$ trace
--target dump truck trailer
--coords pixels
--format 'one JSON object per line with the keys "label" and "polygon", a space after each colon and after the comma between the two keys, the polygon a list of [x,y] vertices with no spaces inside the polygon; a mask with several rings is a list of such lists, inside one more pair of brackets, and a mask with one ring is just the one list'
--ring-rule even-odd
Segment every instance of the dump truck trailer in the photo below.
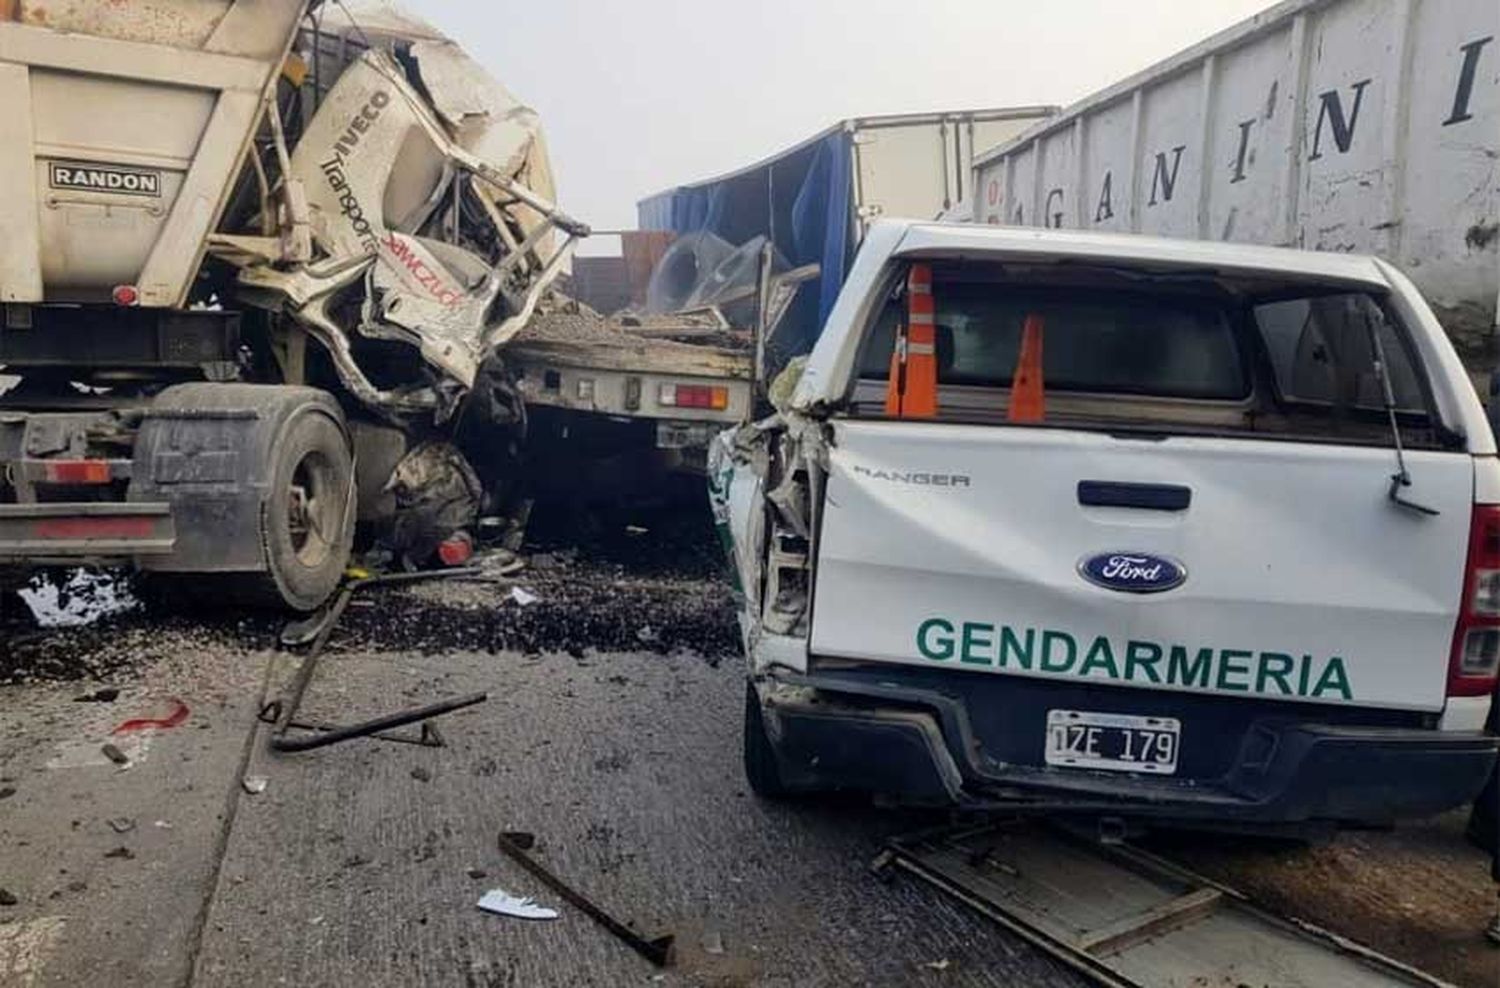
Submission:
{"label": "dump truck trailer", "polygon": [[[595,404],[634,425],[655,428],[656,406],[679,394],[685,399],[671,416],[676,429],[743,416],[746,396],[700,402],[694,382],[702,372],[741,388],[750,371],[741,348],[629,335],[554,290],[585,227],[559,210],[538,118],[446,37],[389,5],[288,0],[148,0],[107,6],[24,0],[0,7],[0,174],[0,303],[0,564],[0,580],[14,583],[40,566],[127,563],[191,589],[309,610],[324,601],[342,575],[358,524],[419,565],[482,513],[503,512],[517,487],[531,399],[579,416],[579,377],[602,377]],[[509,364],[506,349],[532,324],[531,356]],[[639,373],[633,409],[611,381]],[[588,327],[581,337],[546,332],[559,319]],[[572,399],[562,403],[558,369],[542,359],[567,365]]]}
{"label": "dump truck trailer", "polygon": [[1472,370],[1493,368],[1500,278],[1500,6],[1492,0],[1288,0],[1096,94],[976,157],[970,201],[954,213],[981,223],[1151,234],[1376,254],[1410,272]]}

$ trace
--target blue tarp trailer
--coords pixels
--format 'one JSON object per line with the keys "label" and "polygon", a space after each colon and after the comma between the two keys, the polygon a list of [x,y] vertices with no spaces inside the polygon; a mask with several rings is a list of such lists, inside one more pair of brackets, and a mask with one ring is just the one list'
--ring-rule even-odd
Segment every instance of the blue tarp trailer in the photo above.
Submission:
{"label": "blue tarp trailer", "polygon": [[792,267],[817,262],[821,274],[802,290],[777,331],[775,351],[786,356],[809,350],[837,295],[866,225],[882,215],[933,218],[968,198],[973,155],[1010,138],[1058,110],[1051,105],[858,118],[842,121],[782,152],[729,174],[665,190],[638,202],[639,228],[685,233],[707,230],[735,245],[765,234]]}

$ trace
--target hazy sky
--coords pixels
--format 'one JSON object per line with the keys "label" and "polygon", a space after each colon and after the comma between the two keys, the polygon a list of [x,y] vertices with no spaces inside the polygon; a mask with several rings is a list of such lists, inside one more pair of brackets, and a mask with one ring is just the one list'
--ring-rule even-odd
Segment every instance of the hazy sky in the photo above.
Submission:
{"label": "hazy sky", "polygon": [[732,170],[788,146],[845,117],[903,112],[1072,102],[1271,5],[1269,0],[729,0],[404,0],[402,4],[460,42],[504,84],[541,113],[563,206],[597,228],[635,227],[635,201],[658,190]]}

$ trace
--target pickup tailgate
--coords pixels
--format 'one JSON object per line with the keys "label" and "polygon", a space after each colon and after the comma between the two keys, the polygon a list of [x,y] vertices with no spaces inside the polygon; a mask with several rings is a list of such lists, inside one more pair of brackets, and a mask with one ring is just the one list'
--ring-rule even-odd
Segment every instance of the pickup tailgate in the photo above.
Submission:
{"label": "pickup tailgate", "polygon": [[[1428,711],[1441,710],[1467,548],[1473,487],[1473,462],[1466,453],[1408,452],[1412,498],[1440,512],[1428,517],[1394,505],[1385,494],[1395,461],[1389,448],[1201,437],[1134,438],[1095,431],[894,421],[836,420],[817,560],[811,639],[814,655],[970,671],[974,674],[1046,677],[1105,687],[1164,689]],[[1180,586],[1152,593],[1126,592],[1093,582],[1082,571],[1107,569],[1112,556],[1167,560],[1186,571]],[[1081,503],[1080,483],[1089,490],[1145,491],[1144,506]]]}

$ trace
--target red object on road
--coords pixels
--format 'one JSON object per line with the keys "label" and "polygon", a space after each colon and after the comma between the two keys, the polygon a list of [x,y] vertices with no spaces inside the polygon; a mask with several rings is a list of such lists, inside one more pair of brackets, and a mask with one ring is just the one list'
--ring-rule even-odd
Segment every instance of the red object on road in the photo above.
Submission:
{"label": "red object on road", "polygon": [[473,554],[473,543],[466,532],[460,531],[439,544],[437,552],[440,559],[444,565],[452,567],[459,566],[469,561]]}
{"label": "red object on road", "polygon": [[166,717],[158,718],[137,718],[124,721],[113,730],[112,734],[119,734],[150,729],[163,729],[174,728],[185,722],[190,713],[189,707],[179,699],[173,698],[174,709]]}

